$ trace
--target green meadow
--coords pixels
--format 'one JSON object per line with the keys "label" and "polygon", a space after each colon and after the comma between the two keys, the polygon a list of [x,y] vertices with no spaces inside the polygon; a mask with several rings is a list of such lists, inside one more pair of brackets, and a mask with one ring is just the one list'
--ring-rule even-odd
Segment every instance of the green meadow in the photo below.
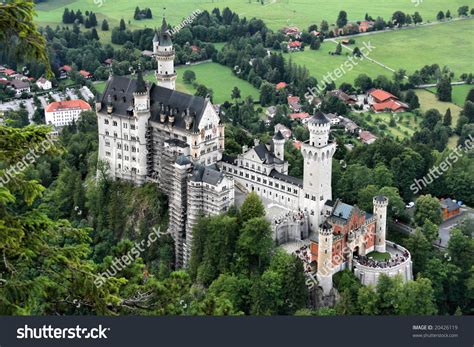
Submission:
{"label": "green meadow", "polygon": [[358,37],[355,41],[370,41],[371,45],[375,47],[370,54],[370,58],[380,62],[387,66],[396,70],[400,69],[404,69],[410,74],[426,65],[437,64],[441,66],[448,66],[455,74],[455,79],[458,79],[460,74],[465,73],[474,72],[474,36],[472,33],[474,30],[474,19],[455,21],[438,25],[419,27],[419,28],[372,34],[372,35]]}
{"label": "green meadow", "polygon": [[[123,17],[127,23],[129,19],[132,27],[152,27],[156,26],[163,13],[163,8],[166,8],[166,16],[172,24],[176,25],[183,19],[197,9],[210,11],[216,7],[222,9],[228,7],[242,16],[249,18],[256,17],[265,21],[270,28],[279,29],[286,25],[295,25],[305,28],[312,24],[318,24],[323,20],[327,20],[331,24],[335,23],[339,11],[344,9],[348,14],[348,19],[352,21],[363,20],[367,12],[374,18],[380,16],[387,20],[398,10],[411,14],[418,10],[425,21],[434,21],[439,10],[445,11],[449,9],[454,16],[461,5],[473,5],[465,0],[420,0],[418,7],[414,1],[406,0],[309,0],[265,0],[263,6],[260,0],[165,0],[158,1],[152,0],[137,0],[133,1],[121,0],[50,0],[37,5],[39,23],[59,24],[65,7],[75,10],[79,9],[83,12],[92,10],[98,14],[98,19],[107,18],[111,24],[116,24]],[[136,6],[143,8],[150,7],[156,20],[134,21],[133,15]]]}
{"label": "green meadow", "polygon": [[[474,89],[474,85],[456,85],[452,87],[452,102],[461,107],[463,107],[465,101],[468,94],[471,89]],[[431,92],[436,93],[436,88],[428,88]]]}

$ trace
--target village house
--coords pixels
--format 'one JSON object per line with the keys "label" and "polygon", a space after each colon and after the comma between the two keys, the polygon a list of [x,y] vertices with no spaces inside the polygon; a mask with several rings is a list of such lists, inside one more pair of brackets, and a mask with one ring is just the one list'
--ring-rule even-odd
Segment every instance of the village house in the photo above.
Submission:
{"label": "village house", "polygon": [[282,29],[282,32],[288,37],[292,37],[297,39],[300,38],[301,34],[301,32],[299,28],[294,26],[289,26],[291,27],[286,27]]}
{"label": "village house", "polygon": [[111,58],[107,58],[109,59],[104,60],[104,65],[107,67],[111,67],[113,63],[113,59]]}
{"label": "village house", "polygon": [[269,106],[266,111],[266,114],[267,118],[271,120],[276,114],[276,106]]}
{"label": "village house", "polygon": [[334,96],[336,97],[347,105],[352,105],[356,103],[357,101],[357,97],[353,95],[349,95],[339,89],[337,89],[329,92],[329,95]]}
{"label": "village house", "polygon": [[40,77],[36,82],[37,87],[40,89],[45,90],[49,90],[52,88],[52,84],[51,81],[48,80],[43,77]]}
{"label": "village house", "polygon": [[292,137],[292,132],[289,128],[284,125],[280,123],[279,123],[275,125],[274,130],[275,134],[279,132],[281,132],[281,133],[286,140]]}
{"label": "village house", "polygon": [[381,89],[373,89],[368,92],[368,101],[371,106],[371,109],[376,112],[382,112],[386,111],[397,112],[405,112],[409,109],[408,105],[398,100],[398,98],[392,94]]}
{"label": "village house", "polygon": [[289,106],[290,109],[294,112],[300,112],[301,110],[300,98],[297,96],[288,96],[287,98],[287,102]]}
{"label": "village house", "polygon": [[85,78],[86,79],[90,79],[92,78],[92,74],[89,72],[85,70],[80,70],[79,72],[81,76]]}
{"label": "village house", "polygon": [[283,82],[278,82],[280,83],[276,84],[276,88],[275,86],[276,90],[278,90],[283,89],[287,87],[287,83]]}
{"label": "village house", "polygon": [[23,93],[30,93],[30,85],[28,82],[20,80],[15,80],[17,79],[10,81],[10,87],[15,90],[16,94],[16,97],[20,97]]}
{"label": "village house", "polygon": [[300,41],[290,41],[287,46],[288,50],[291,52],[300,51],[302,47],[302,45]]}
{"label": "village house", "polygon": [[377,140],[377,137],[369,131],[364,131],[366,130],[359,132],[359,137],[361,141],[365,144],[369,145],[373,143]]}
{"label": "village house", "polygon": [[72,67],[68,65],[65,65],[60,68],[59,67],[60,77],[58,78],[63,79],[65,79],[69,77],[69,73],[72,71]]}
{"label": "village house", "polygon": [[293,113],[289,114],[289,118],[293,120],[297,120],[301,121],[302,124],[305,124],[310,116],[309,113],[305,112],[301,112],[297,113]]}
{"label": "village house", "polygon": [[443,221],[445,221],[458,215],[461,213],[460,208],[461,207],[450,198],[445,198],[447,199],[442,199],[440,200],[440,204],[442,212]]}

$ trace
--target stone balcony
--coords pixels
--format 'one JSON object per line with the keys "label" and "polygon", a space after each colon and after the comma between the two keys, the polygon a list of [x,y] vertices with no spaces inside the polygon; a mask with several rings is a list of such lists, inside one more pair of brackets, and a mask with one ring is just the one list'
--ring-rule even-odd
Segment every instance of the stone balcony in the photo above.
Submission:
{"label": "stone balcony", "polygon": [[407,249],[390,241],[386,241],[386,250],[390,255],[390,259],[386,261],[379,261],[365,257],[353,258],[354,273],[364,285],[376,285],[381,274],[384,274],[388,276],[393,277],[397,275],[401,275],[403,281],[413,280],[411,255]]}

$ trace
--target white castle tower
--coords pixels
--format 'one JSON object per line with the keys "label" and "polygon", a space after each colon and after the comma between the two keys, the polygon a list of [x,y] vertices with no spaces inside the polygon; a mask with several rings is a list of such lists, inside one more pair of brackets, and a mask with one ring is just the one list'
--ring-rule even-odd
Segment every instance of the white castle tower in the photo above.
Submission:
{"label": "white castle tower", "polygon": [[329,294],[332,287],[332,277],[333,273],[332,256],[333,234],[333,229],[330,223],[325,222],[319,227],[318,246],[318,254],[317,277],[319,284],[322,288],[325,295]]}
{"label": "white castle tower", "polygon": [[320,110],[308,120],[308,127],[310,134],[310,139],[302,144],[301,150],[304,160],[304,168],[303,189],[305,193],[301,198],[300,204],[308,211],[310,223],[309,227],[312,231],[317,229],[322,220],[322,210],[326,201],[332,199],[332,190],[331,186],[332,172],[332,158],[336,149],[336,142],[329,142],[330,122]]}
{"label": "white castle tower", "polygon": [[148,125],[148,121],[151,115],[150,110],[150,99],[149,90],[143,78],[141,69],[139,66],[135,91],[133,92],[134,104],[134,116],[135,130],[131,129],[129,137],[131,139],[135,137],[136,141],[129,144],[133,155],[136,155],[137,160],[134,166],[135,168],[132,167],[132,174],[136,174],[140,183],[144,182],[147,171],[147,141],[146,136]]}
{"label": "white castle tower", "polygon": [[373,212],[376,218],[376,228],[375,251],[385,253],[386,251],[386,244],[385,240],[386,236],[387,211],[388,202],[389,202],[388,198],[384,196],[376,196],[373,200]]}
{"label": "white castle tower", "polygon": [[163,20],[160,32],[156,32],[153,41],[153,54],[157,62],[157,69],[155,73],[158,85],[166,88],[175,90],[176,73],[174,69],[174,64],[175,52],[172,43],[171,38],[165,18]]}
{"label": "white castle tower", "polygon": [[284,151],[285,139],[280,130],[273,136],[273,148],[275,157],[283,161],[284,159]]}

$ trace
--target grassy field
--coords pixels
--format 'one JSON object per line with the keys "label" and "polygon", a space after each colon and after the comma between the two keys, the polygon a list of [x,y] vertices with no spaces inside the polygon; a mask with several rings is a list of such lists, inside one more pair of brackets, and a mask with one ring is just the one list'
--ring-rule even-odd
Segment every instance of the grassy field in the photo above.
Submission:
{"label": "grassy field", "polygon": [[[468,94],[471,89],[474,89],[474,85],[457,85],[452,87],[452,102],[461,107],[463,107],[466,98]],[[428,88],[431,92],[436,93],[436,88]]]}
{"label": "grassy field", "polygon": [[[178,76],[176,83],[176,90],[191,94],[195,94],[195,89],[192,85],[183,83],[182,77],[185,70],[191,70],[195,72],[196,76],[196,83],[205,85],[207,87],[213,89],[213,103],[222,103],[225,101],[231,101],[231,93],[234,86],[238,87],[241,92],[241,97],[244,98],[251,95],[256,101],[259,97],[259,90],[257,89],[247,82],[233,75],[231,69],[216,63],[204,63],[202,64],[187,66],[178,66],[176,69]],[[145,79],[152,82],[156,82],[156,80],[153,72],[150,72],[145,75]],[[96,89],[102,93],[105,87],[105,82],[95,83]]]}
{"label": "grassy field", "polygon": [[[176,25],[197,9],[210,11],[216,7],[222,9],[228,7],[242,16],[250,18],[255,17],[263,19],[271,29],[278,29],[289,24],[306,28],[311,24],[319,24],[324,19],[331,24],[335,23],[339,10],[345,10],[348,14],[348,19],[352,21],[363,20],[367,12],[374,18],[380,16],[388,20],[395,11],[400,10],[406,13],[420,12],[425,21],[431,21],[435,20],[437,12],[441,10],[445,11],[449,9],[452,14],[456,14],[459,7],[463,5],[473,5],[465,0],[437,0],[421,1],[418,7],[413,1],[405,0],[381,0],[377,1],[369,0],[265,0],[263,5],[257,0],[162,0],[158,2],[153,0],[136,0],[132,2],[125,0],[51,0],[37,5],[39,23],[59,24],[65,7],[76,10],[80,8],[83,13],[87,10],[92,10],[98,14],[98,19],[107,18],[112,25],[116,25],[120,19],[124,18],[127,23],[130,19],[131,27],[152,27],[157,26],[162,15],[162,9],[166,7],[166,15],[172,25]],[[143,8],[150,7],[155,18],[154,20],[137,21],[133,20],[133,14],[136,6]]]}
{"label": "grassy field", "polygon": [[[401,140],[406,138],[410,138],[419,128],[419,123],[421,122],[421,118],[416,116],[412,113],[409,112],[392,114],[388,112],[381,113],[370,113],[370,120],[368,119],[368,115],[366,112],[365,120],[373,126],[379,126],[382,124],[386,125],[385,133],[390,136],[396,139]],[[390,121],[393,117],[397,124],[393,127],[389,126]]]}
{"label": "grassy field", "polygon": [[[303,52],[296,52],[284,54],[285,59],[292,59],[292,61],[298,65],[306,66],[312,76],[316,77],[319,83],[324,76],[330,73],[334,76],[334,69],[344,66],[344,62],[348,62],[348,57],[345,53],[351,54],[346,50],[341,51],[343,54],[339,56],[328,54],[330,52],[335,50],[336,46],[332,41],[324,41],[319,50],[311,50],[307,46]],[[355,78],[360,74],[364,73],[372,77],[375,77],[382,74],[387,74],[392,75],[392,73],[373,63],[367,60],[354,59],[358,64],[353,66],[351,71],[347,68],[345,68],[346,73],[335,80],[336,85],[340,85],[340,83],[345,82],[353,83]],[[329,76],[327,80],[331,80]],[[359,39],[355,41],[358,43]],[[353,45],[352,48],[356,46],[357,45]]]}
{"label": "grassy field", "polygon": [[381,252],[374,251],[367,254],[367,257],[372,258],[375,260],[380,261],[385,261],[390,259],[391,257],[390,253],[388,252],[381,253]]}
{"label": "grassy field", "polygon": [[425,65],[437,64],[442,67],[446,65],[455,73],[455,80],[463,73],[474,72],[474,65],[473,61],[474,53],[474,35],[465,34],[474,32],[474,20],[464,20],[462,21],[455,21],[438,25],[428,26],[405,30],[375,34],[358,38],[358,40],[370,41],[371,45],[375,47],[369,57],[386,65],[396,70],[401,68],[406,70],[409,75]]}
{"label": "grassy field", "polygon": [[450,102],[442,102],[437,99],[435,94],[429,91],[425,90],[415,90],[416,93],[419,99],[420,107],[421,111],[425,112],[430,109],[437,109],[443,116],[448,108],[450,108],[452,116],[452,129],[456,126],[459,116],[461,109],[458,105]]}

